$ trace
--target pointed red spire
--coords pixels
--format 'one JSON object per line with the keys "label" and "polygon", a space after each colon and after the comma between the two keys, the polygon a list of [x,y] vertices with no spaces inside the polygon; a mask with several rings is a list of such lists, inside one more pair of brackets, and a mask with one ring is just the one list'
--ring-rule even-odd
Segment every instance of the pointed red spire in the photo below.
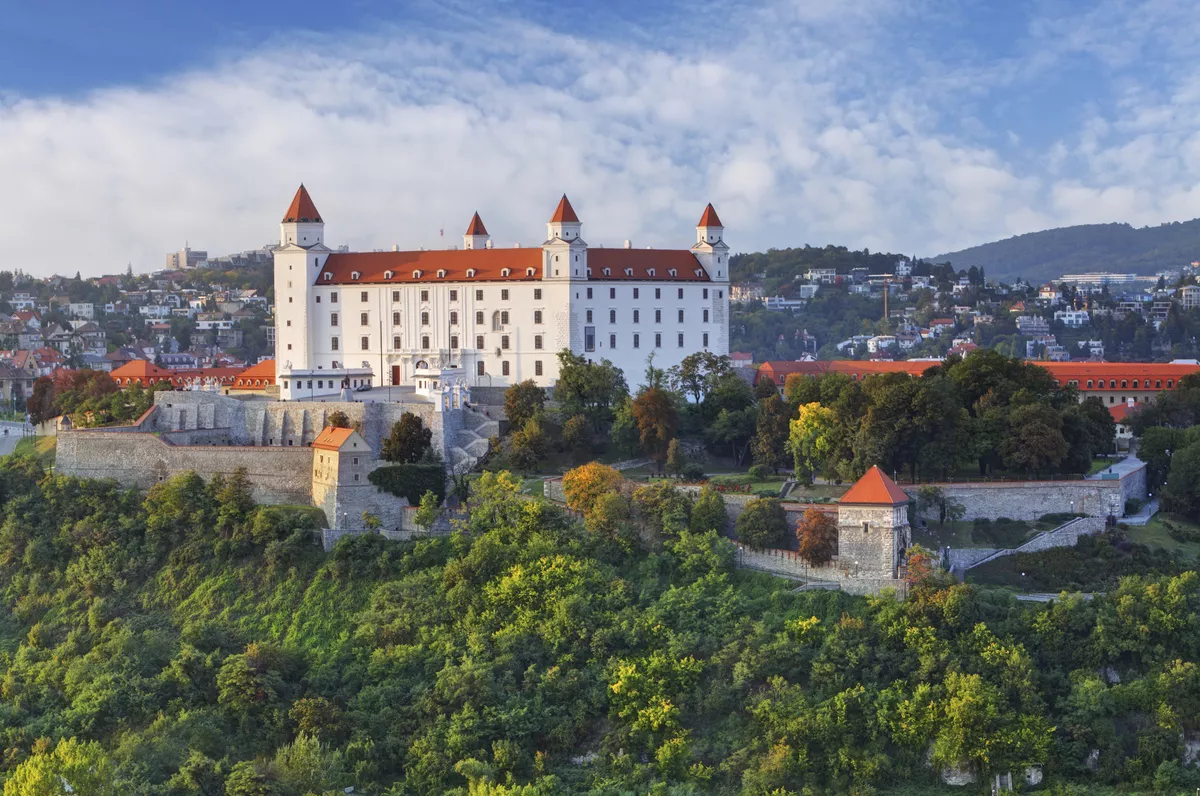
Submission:
{"label": "pointed red spire", "polygon": [[723,227],[723,226],[712,204],[708,203],[697,226],[700,227]]}
{"label": "pointed red spire", "polygon": [[874,465],[839,499],[839,503],[844,504],[873,505],[900,505],[908,502],[910,498],[891,478],[886,475],[878,465]]}
{"label": "pointed red spire", "polygon": [[283,223],[323,223],[319,213],[316,208],[304,185],[301,183],[283,219]]}
{"label": "pointed red spire", "polygon": [[550,221],[552,223],[560,222],[575,223],[580,223],[578,218],[567,197],[564,193]]}
{"label": "pointed red spire", "polygon": [[477,211],[476,213],[475,211],[465,235],[481,235],[486,236],[488,234],[480,217]]}

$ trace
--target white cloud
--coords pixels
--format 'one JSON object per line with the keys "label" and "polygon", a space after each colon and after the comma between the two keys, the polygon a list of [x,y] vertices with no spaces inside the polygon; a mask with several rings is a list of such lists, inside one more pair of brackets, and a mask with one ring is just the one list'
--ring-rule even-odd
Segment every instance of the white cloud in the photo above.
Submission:
{"label": "white cloud", "polygon": [[[988,97],[988,81],[1014,82],[1011,63],[991,75],[977,64],[940,64],[906,50],[893,27],[928,9],[899,0],[759,5],[711,41],[683,35],[649,47],[639,39],[613,42],[505,19],[480,20],[445,33],[391,31],[340,38],[305,36],[275,44],[215,68],[169,77],[158,85],[100,90],[81,99],[13,99],[0,106],[0,217],[5,218],[6,266],[40,273],[154,268],[185,239],[216,254],[256,247],[276,239],[278,220],[298,182],[306,182],[326,220],[329,241],[365,248],[455,245],[473,210],[479,209],[498,246],[537,244],[559,192],[570,193],[591,244],[686,246],[705,201],[715,202],[736,249],[832,242],[895,251],[934,253],[1063,222],[1177,218],[1195,208],[1197,84],[1180,82],[1172,96],[1149,102],[1132,90],[1118,107],[1092,113],[1083,129],[1057,142],[1032,163],[1007,163],[989,146],[945,133],[963,101]],[[1102,53],[1111,13],[1070,46]],[[1169,183],[1159,194],[1149,189],[1151,180]]]}

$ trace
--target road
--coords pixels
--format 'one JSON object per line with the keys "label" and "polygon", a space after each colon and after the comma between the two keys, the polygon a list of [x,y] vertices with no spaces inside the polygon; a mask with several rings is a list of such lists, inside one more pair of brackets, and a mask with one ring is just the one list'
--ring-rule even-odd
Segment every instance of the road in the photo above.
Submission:
{"label": "road", "polygon": [[[0,422],[0,456],[11,454],[22,435],[21,431],[22,427],[21,423]],[[7,435],[3,433],[6,429]]]}

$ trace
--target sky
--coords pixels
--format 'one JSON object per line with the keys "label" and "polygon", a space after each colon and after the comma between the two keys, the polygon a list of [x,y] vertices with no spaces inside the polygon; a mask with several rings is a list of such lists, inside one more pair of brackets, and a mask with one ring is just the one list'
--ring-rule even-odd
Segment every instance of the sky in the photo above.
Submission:
{"label": "sky", "polygon": [[6,7],[0,26],[0,228],[6,248],[3,267],[39,275],[153,270],[186,242],[217,256],[278,241],[278,223],[299,183],[305,182],[326,223],[326,240],[358,250],[458,246],[472,213],[478,209],[497,246],[538,245],[560,194],[569,194],[589,245],[688,247],[705,203],[715,204],[734,252],[826,243],[928,256],[1022,233],[1071,224],[1125,222],[1140,226],[1200,217],[1200,65],[1192,53],[1200,31],[1194,0],[757,0],[666,2],[509,0],[503,3],[275,0],[190,3],[43,0]]}

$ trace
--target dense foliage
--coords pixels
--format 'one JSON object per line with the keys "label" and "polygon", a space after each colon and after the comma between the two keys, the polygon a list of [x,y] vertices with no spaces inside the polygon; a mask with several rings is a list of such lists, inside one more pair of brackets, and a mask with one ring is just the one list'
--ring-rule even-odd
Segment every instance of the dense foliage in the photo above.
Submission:
{"label": "dense foliage", "polygon": [[[77,793],[243,796],[247,794],[450,794],[868,794],[885,785],[930,780],[928,766],[962,765],[984,772],[1044,763],[1048,776],[1090,783],[1190,783],[1178,765],[1183,737],[1200,723],[1200,588],[1195,574],[1123,581],[1109,597],[1028,606],[972,588],[915,584],[907,602],[792,591],[784,582],[731,570],[730,546],[713,533],[688,531],[689,501],[667,487],[649,488],[626,523],[636,535],[595,533],[544,502],[521,499],[518,480],[486,473],[476,484],[460,534],[416,543],[392,543],[373,536],[345,539],[327,556],[313,542],[314,520],[299,510],[253,506],[244,478],[206,485],[193,475],[170,479],[144,495],[109,484],[43,476],[30,461],[0,463],[0,583],[4,584],[0,634],[0,737],[6,796],[48,793],[65,782]],[[1094,774],[1085,762],[1098,749]]]}
{"label": "dense foliage", "polygon": [[977,351],[964,358],[953,356],[915,378],[903,373],[876,375],[857,382],[844,374],[789,377],[785,397],[794,411],[788,442],[797,474],[855,479],[874,463],[888,471],[908,471],[911,478],[943,478],[972,461],[983,476],[1005,469],[1025,476],[1088,472],[1094,455],[1112,451],[1116,428],[1106,407],[1094,396],[1079,402],[1075,388],[1059,386],[1048,372],[1033,363],[1006,357],[994,351]]}
{"label": "dense foliage", "polygon": [[52,377],[44,376],[37,379],[26,407],[32,422],[36,424],[60,415],[67,416],[75,428],[129,424],[152,407],[155,393],[174,389],[168,382],[159,382],[149,388],[144,388],[138,382],[122,390],[107,372],[84,370],[59,370]]}
{"label": "dense foliage", "polygon": [[380,466],[368,473],[368,479],[372,484],[389,493],[407,499],[410,505],[418,505],[426,492],[432,492],[437,498],[439,502],[444,500],[446,492],[446,475],[444,466],[440,463],[400,463]]}

